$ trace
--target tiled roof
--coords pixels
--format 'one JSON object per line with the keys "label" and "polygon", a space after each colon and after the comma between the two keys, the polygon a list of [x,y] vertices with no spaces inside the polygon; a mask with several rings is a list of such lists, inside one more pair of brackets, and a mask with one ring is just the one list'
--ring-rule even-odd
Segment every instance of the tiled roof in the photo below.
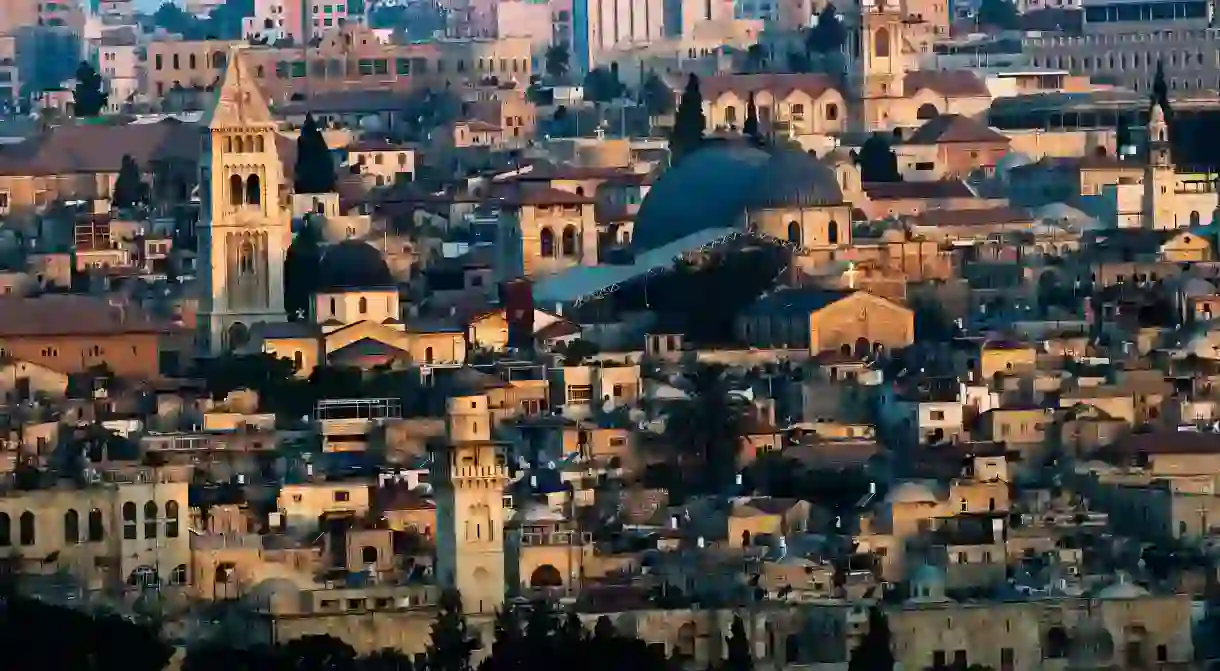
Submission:
{"label": "tiled roof", "polygon": [[967,184],[959,180],[945,180],[943,181],[908,182],[872,182],[863,184],[864,189],[870,199],[875,200],[934,199],[955,198],[972,198],[977,196]]}
{"label": "tiled roof", "polygon": [[[778,97],[784,97],[794,91],[799,90],[814,98],[828,90],[836,88],[834,80],[827,75],[814,73],[762,73],[758,74],[734,74],[716,75],[700,79],[700,92],[705,100],[713,100],[725,93],[731,92],[744,99],[752,92],[766,91]],[[685,85],[684,79],[679,88]]]}
{"label": "tiled roof", "polygon": [[924,70],[907,72],[903,79],[903,92],[905,97],[912,97],[922,90],[930,90],[948,97],[967,97],[990,96],[983,80],[970,70]]}
{"label": "tiled roof", "polygon": [[971,118],[955,114],[945,114],[929,120],[914,133],[906,143],[916,145],[924,145],[948,143],[1000,143],[1007,144],[1011,140],[1002,134]]}
{"label": "tiled roof", "polygon": [[590,196],[582,195],[554,188],[547,187],[543,188],[517,188],[506,190],[502,193],[502,201],[507,205],[586,205],[595,203],[595,199]]}
{"label": "tiled roof", "polygon": [[197,124],[186,124],[169,118],[158,123],[139,125],[66,125],[53,127],[44,135],[0,150],[0,175],[54,175],[79,173],[118,172],[123,155],[129,155],[145,170],[153,162],[185,162],[192,165],[197,164],[200,154],[203,128]]}
{"label": "tiled roof", "polygon": [[1015,223],[1032,223],[1034,217],[1029,211],[1022,208],[1006,207],[986,208],[947,210],[941,209],[925,211],[911,218],[911,223],[918,226],[980,226]]}
{"label": "tiled roof", "polygon": [[128,333],[148,333],[165,332],[170,329],[167,325],[155,323],[137,309],[130,306],[120,308],[90,297],[75,295],[46,295],[37,298],[15,297],[0,297],[0,337],[69,336],[110,335]]}

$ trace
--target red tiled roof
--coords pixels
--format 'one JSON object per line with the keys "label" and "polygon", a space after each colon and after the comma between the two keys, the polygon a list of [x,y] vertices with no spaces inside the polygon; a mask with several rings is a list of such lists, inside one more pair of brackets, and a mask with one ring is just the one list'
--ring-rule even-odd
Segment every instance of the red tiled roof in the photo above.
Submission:
{"label": "red tiled roof", "polygon": [[0,337],[69,336],[108,335],[128,333],[153,333],[170,331],[170,326],[151,321],[147,316],[130,306],[120,308],[91,297],[76,295],[46,295],[35,298],[17,297],[0,297]]}
{"label": "red tiled roof", "polygon": [[153,162],[184,162],[194,165],[199,160],[204,129],[198,125],[167,119],[158,123],[130,125],[68,125],[52,127],[45,135],[0,150],[0,175],[48,175],[82,173],[118,172],[123,155],[129,155],[145,170]]}
{"label": "red tiled roof", "polygon": [[985,143],[1008,144],[1010,141],[1008,137],[971,118],[955,114],[944,114],[928,121],[916,131],[905,144],[926,145],[949,143]]}
{"label": "red tiled roof", "polygon": [[732,92],[744,99],[752,92],[766,91],[778,97],[783,97],[794,91],[802,91],[815,99],[827,90],[836,89],[834,80],[827,75],[815,73],[761,73],[759,74],[734,74],[716,75],[700,79],[700,92],[705,100],[713,100],[725,93]]}
{"label": "red tiled roof", "polygon": [[963,182],[959,180],[947,180],[945,181],[908,182],[873,182],[862,185],[870,200],[940,199],[949,198],[971,198],[977,195]]}
{"label": "red tiled roof", "polygon": [[1029,211],[1022,208],[1005,207],[990,208],[946,210],[942,209],[925,211],[910,218],[913,225],[931,226],[982,226],[1015,223],[1032,223],[1033,217]]}
{"label": "red tiled roof", "polygon": [[903,79],[903,93],[905,97],[912,97],[922,90],[930,90],[948,97],[969,97],[990,96],[983,80],[970,70],[920,70],[906,73]]}

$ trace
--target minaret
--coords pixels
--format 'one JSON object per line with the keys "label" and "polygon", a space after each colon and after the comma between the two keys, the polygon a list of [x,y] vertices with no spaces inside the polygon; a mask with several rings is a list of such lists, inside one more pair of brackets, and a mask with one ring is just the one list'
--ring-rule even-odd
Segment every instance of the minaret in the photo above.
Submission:
{"label": "minaret", "polygon": [[1175,184],[1175,168],[1172,161],[1167,123],[1164,110],[1159,102],[1154,101],[1150,114],[1147,130],[1148,134],[1147,156],[1144,172],[1143,187],[1142,224],[1144,228],[1165,229],[1178,227],[1172,206]]}
{"label": "minaret", "polygon": [[203,354],[212,356],[241,347],[248,339],[253,324],[286,321],[283,299],[283,264],[291,238],[291,213],[284,203],[285,183],[282,164],[277,149],[277,126],[240,47],[229,52],[227,67],[215,98],[203,120],[207,129],[200,169],[200,199],[203,207],[198,228],[198,261],[202,290],[198,345]]}
{"label": "minaret", "polygon": [[448,446],[433,456],[433,480],[437,510],[436,573],[438,584],[445,588],[457,588],[461,594],[464,611],[468,613],[491,613],[501,606],[505,595],[504,490],[510,480],[502,447],[491,439],[491,416],[486,395],[455,396],[447,402],[447,422]]}

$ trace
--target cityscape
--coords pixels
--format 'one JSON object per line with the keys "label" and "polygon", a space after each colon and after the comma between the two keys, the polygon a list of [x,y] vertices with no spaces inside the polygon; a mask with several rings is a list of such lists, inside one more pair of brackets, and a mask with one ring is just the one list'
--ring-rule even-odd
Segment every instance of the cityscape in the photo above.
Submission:
{"label": "cityscape", "polygon": [[1220,31],[1215,2],[1196,0],[654,0],[0,0],[0,642],[3,668],[156,671],[511,671],[579,668],[594,671],[1031,671],[1220,669],[1220,198]]}

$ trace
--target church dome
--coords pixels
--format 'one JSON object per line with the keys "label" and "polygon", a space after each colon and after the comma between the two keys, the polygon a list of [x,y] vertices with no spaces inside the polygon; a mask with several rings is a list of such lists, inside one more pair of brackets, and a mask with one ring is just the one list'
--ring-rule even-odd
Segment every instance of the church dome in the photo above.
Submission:
{"label": "church dome", "polygon": [[325,248],[318,269],[318,292],[327,292],[378,288],[394,286],[396,283],[380,251],[368,243],[355,240],[347,240]]}
{"label": "church dome", "polygon": [[742,227],[747,213],[763,209],[804,208],[843,204],[843,195],[833,169],[816,157],[795,149],[778,148],[769,152],[741,143],[724,142],[705,147],[662,174],[655,182],[641,205],[634,227],[632,245],[638,251],[647,251],[707,229]]}
{"label": "church dome", "polygon": [[892,504],[919,503],[934,503],[939,500],[930,487],[924,483],[915,481],[909,481],[903,483],[889,492],[886,498],[887,502]]}

